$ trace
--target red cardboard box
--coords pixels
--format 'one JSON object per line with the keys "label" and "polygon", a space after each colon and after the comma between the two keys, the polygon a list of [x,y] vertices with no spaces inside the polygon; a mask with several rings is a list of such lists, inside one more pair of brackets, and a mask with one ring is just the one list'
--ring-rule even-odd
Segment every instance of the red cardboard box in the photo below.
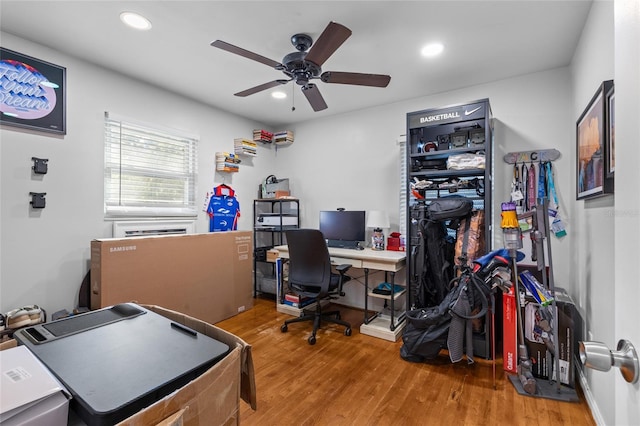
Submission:
{"label": "red cardboard box", "polygon": [[387,239],[387,250],[394,251],[405,251],[405,246],[402,241],[401,234],[397,232],[395,232],[390,234],[390,235]]}
{"label": "red cardboard box", "polygon": [[[517,307],[515,296],[515,289],[513,286],[507,294],[502,294],[503,322],[503,369],[508,372],[517,373],[518,357],[518,335],[519,335],[516,311]],[[531,271],[537,279],[542,279],[536,265],[524,265],[518,264],[518,272],[525,270]]]}
{"label": "red cardboard box", "polygon": [[516,301],[514,293],[514,288],[512,287],[508,294],[502,294],[503,306],[503,369],[508,372],[517,373],[518,354],[517,352],[518,342],[517,344],[518,337],[516,309]]}

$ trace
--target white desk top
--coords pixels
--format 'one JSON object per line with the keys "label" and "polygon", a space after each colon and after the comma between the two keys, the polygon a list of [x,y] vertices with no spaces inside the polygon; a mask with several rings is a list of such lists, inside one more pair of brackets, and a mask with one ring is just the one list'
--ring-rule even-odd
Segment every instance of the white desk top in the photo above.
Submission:
{"label": "white desk top", "polygon": [[[359,268],[366,268],[379,270],[396,272],[404,267],[406,259],[406,253],[401,251],[375,250],[368,248],[361,250],[350,249],[329,247],[329,253],[333,264],[350,264],[354,267]],[[289,250],[287,245],[273,247],[280,252],[280,257],[285,258],[289,258]]]}

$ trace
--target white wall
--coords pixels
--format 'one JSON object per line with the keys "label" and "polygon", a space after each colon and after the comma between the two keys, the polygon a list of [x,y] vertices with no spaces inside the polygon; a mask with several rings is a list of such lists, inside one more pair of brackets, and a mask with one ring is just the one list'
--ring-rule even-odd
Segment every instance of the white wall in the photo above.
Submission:
{"label": "white wall", "polygon": [[[503,162],[502,157],[508,152],[556,148],[563,154],[555,165],[557,187],[562,207],[561,212],[566,212],[565,203],[571,202],[573,195],[571,161],[575,151],[571,111],[571,88],[569,68],[561,68],[431,96],[419,98],[295,125],[295,143],[278,151],[276,163],[279,177],[290,177],[292,192],[301,199],[302,225],[308,227],[318,227],[318,211],[343,207],[348,209],[385,210],[389,213],[393,232],[399,228],[399,150],[396,139],[406,132],[406,114],[410,112],[489,98],[495,120],[494,221],[497,225],[493,247],[502,247],[502,235],[500,231],[500,203],[509,199],[512,167]],[[569,237],[559,240],[554,237],[552,247],[558,285],[568,286],[569,269]],[[360,287],[349,284],[351,288],[345,303],[360,304],[364,293],[360,291]],[[568,231],[573,232],[569,222]]]}
{"label": "white wall", "polygon": [[[275,149],[260,147],[258,156],[244,161],[240,172],[232,175],[215,173],[215,152],[233,150],[233,139],[237,137],[252,138],[252,130],[260,125],[100,68],[77,59],[3,33],[2,46],[67,68],[67,135],[62,137],[27,131],[5,126],[0,130],[0,186],[2,203],[0,207],[0,312],[29,304],[38,304],[51,313],[61,309],[71,310],[76,306],[79,287],[89,267],[91,239],[111,236],[111,223],[103,220],[103,118],[105,110],[148,123],[181,130],[200,136],[197,203],[203,204],[206,191],[224,180],[237,191],[242,208],[239,229],[252,230],[252,201],[256,196],[258,183],[274,171],[272,166]],[[39,211],[29,209],[29,191],[46,192],[46,208]],[[31,173],[32,156],[48,158],[49,173],[35,177]],[[197,224],[197,232],[208,232],[207,216],[200,211]]]}
{"label": "white wall", "polygon": [[[574,238],[570,248],[572,255],[571,264],[575,266],[570,271],[571,293],[585,322],[585,339],[602,341],[612,348],[616,347],[613,312],[615,308],[614,299],[614,220],[613,207],[615,198],[612,194],[594,199],[574,202],[573,225]],[[595,1],[593,5],[571,65],[573,93],[571,121],[574,125],[586,107],[602,81],[614,78],[614,35],[613,2]],[[596,419],[607,424],[614,424],[615,415],[614,398],[614,374],[601,374],[585,368],[591,393],[598,403],[592,410]],[[571,189],[576,187],[575,173],[571,173]],[[571,168],[576,170],[575,154],[572,158]],[[570,196],[575,199],[575,188]]]}

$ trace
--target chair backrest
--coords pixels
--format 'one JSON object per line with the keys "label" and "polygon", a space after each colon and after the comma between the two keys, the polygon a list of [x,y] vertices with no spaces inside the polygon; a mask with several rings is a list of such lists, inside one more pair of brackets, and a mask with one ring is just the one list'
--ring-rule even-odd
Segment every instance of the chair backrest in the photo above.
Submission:
{"label": "chair backrest", "polygon": [[287,244],[289,248],[289,273],[288,278],[290,288],[309,294],[315,294],[322,296],[328,293],[331,280],[331,263],[329,254],[324,236],[319,230],[311,229],[295,229],[286,231]]}

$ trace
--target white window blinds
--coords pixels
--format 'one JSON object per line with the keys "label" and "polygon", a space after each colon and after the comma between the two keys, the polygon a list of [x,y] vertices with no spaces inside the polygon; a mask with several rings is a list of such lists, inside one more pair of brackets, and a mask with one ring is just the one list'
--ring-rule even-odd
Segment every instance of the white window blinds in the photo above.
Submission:
{"label": "white window blinds", "polygon": [[399,200],[399,230],[400,234],[406,237],[407,235],[407,226],[407,191],[408,185],[407,178],[408,174],[407,167],[406,139],[406,135],[401,135],[397,141],[400,151],[400,177]]}
{"label": "white window blinds", "polygon": [[173,131],[162,130],[123,120],[105,113],[105,158],[104,181],[105,213],[107,217],[153,217],[158,216],[195,217],[197,213],[195,202],[195,197],[197,174],[197,138],[178,134]]}

